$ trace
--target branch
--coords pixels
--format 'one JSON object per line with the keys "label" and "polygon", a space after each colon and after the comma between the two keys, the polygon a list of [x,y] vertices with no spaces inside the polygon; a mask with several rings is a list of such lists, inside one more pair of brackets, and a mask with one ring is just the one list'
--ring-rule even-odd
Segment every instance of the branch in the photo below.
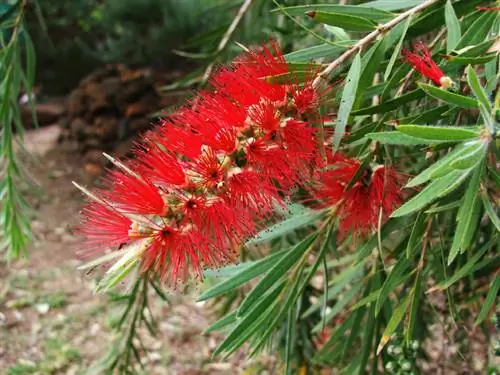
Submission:
{"label": "branch", "polygon": [[439,0],[428,0],[423,3],[402,13],[397,17],[386,23],[381,25],[375,30],[360,40],[353,46],[332,62],[321,72],[318,75],[312,84],[317,88],[321,83],[321,79],[326,80],[332,71],[338,67],[358,51],[361,50],[374,41],[378,36],[387,32],[410,16],[418,12],[423,10],[437,2]]}
{"label": "branch", "polygon": [[[238,12],[236,16],[233,20],[223,37],[219,43],[215,53],[217,55],[224,49],[228,43],[231,37],[234,33],[238,25],[249,8],[253,0],[245,0]],[[206,82],[210,76],[215,64],[214,60],[207,68],[204,73],[202,80],[202,84]]]}

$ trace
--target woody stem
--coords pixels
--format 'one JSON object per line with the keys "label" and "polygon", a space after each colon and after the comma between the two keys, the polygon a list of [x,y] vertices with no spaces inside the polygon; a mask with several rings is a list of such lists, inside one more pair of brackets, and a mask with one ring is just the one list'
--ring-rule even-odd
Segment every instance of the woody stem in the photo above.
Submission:
{"label": "woody stem", "polygon": [[380,35],[385,33],[412,15],[423,10],[437,2],[439,0],[427,0],[419,5],[404,12],[390,21],[379,26],[378,28],[367,35],[346,51],[335,60],[328,65],[324,70],[320,72],[313,82],[313,86],[318,87],[321,83],[321,79],[326,80],[330,73],[337,68],[357,52],[360,51],[375,40]]}

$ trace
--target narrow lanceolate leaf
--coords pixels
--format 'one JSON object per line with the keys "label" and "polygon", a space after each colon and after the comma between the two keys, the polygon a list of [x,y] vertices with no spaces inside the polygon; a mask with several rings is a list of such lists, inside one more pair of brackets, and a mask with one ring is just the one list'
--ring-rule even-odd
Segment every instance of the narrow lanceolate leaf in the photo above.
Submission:
{"label": "narrow lanceolate leaf", "polygon": [[408,345],[413,338],[416,323],[420,305],[419,302],[422,294],[422,290],[423,270],[419,269],[415,279],[415,283],[410,293],[410,297],[411,299],[409,315],[405,329],[405,340]]}
{"label": "narrow lanceolate leaf", "polygon": [[483,193],[482,196],[482,200],[485,211],[493,224],[497,230],[498,231],[500,232],[500,219],[495,211],[495,210],[487,195],[488,194]]}
{"label": "narrow lanceolate leaf", "polygon": [[489,290],[480,312],[475,322],[476,325],[480,324],[487,316],[490,311],[495,303],[498,297],[498,293],[500,289],[500,274],[497,273],[494,278],[494,279],[490,284]]}
{"label": "narrow lanceolate leaf", "polygon": [[408,294],[398,306],[394,309],[393,314],[386,327],[382,335],[382,337],[377,348],[377,354],[378,356],[386,344],[387,344],[395,330],[396,330],[403,318],[407,310],[411,300],[410,298],[411,294]]}
{"label": "narrow lanceolate leaf", "polygon": [[476,212],[480,209],[480,205],[478,197],[478,192],[484,167],[483,169],[481,165],[474,170],[463,200],[458,213],[457,220],[458,224],[456,228],[454,237],[448,259],[448,264],[451,264],[458,254],[468,246],[467,237],[471,226],[477,224],[478,215]]}
{"label": "narrow lanceolate leaf", "polygon": [[406,255],[409,260],[413,252],[413,251],[422,238],[425,228],[425,220],[426,216],[421,210],[418,214],[407,244]]}
{"label": "narrow lanceolate leaf", "polygon": [[424,183],[431,179],[435,178],[439,175],[445,175],[439,172],[446,167],[455,159],[463,153],[468,147],[462,144],[457,146],[454,150],[450,152],[445,156],[434,163],[418,175],[412,179],[407,183],[406,187],[414,187]]}
{"label": "narrow lanceolate leaf", "polygon": [[357,116],[372,114],[381,113],[385,113],[392,110],[400,108],[403,105],[413,101],[421,98],[425,96],[424,90],[417,89],[412,91],[393,99],[386,101],[379,105],[366,107],[352,112],[352,115]]}
{"label": "narrow lanceolate leaf", "polygon": [[307,210],[304,212],[298,213],[268,228],[264,229],[246,243],[246,245],[254,245],[264,243],[283,236],[298,229],[311,224],[322,216],[324,212],[322,211],[313,211]]}
{"label": "narrow lanceolate leaf", "polygon": [[409,260],[405,257],[401,258],[398,261],[389,274],[382,287],[380,293],[376,302],[375,310],[375,314],[378,315],[390,292],[393,290],[405,280],[405,276],[404,272],[406,271],[410,264]]}
{"label": "narrow lanceolate leaf", "polygon": [[485,91],[480,82],[474,69],[469,65],[466,70],[467,76],[467,81],[475,96],[486,108],[491,113],[491,104]]}
{"label": "narrow lanceolate leaf", "polygon": [[386,81],[390,78],[393,67],[397,59],[400,58],[400,53],[402,45],[406,36],[406,33],[411,22],[412,18],[412,16],[408,17],[404,24],[402,33],[400,38],[396,46],[395,47],[388,64],[384,74],[384,81]]}
{"label": "narrow lanceolate leaf", "polygon": [[419,87],[423,90],[429,95],[436,98],[444,101],[450,104],[463,108],[467,109],[474,108],[478,108],[478,104],[476,100],[472,98],[450,92],[428,84],[422,83],[418,83]]}
{"label": "narrow lanceolate leaf", "polygon": [[272,254],[256,262],[252,262],[250,266],[246,267],[234,276],[218,284],[204,292],[198,299],[198,301],[202,301],[222,295],[230,291],[235,289],[270,269],[273,266],[283,257],[287,255],[290,250],[286,249],[273,254]]}
{"label": "narrow lanceolate leaf", "polygon": [[454,169],[466,169],[471,168],[478,164],[482,160],[483,160],[486,154],[487,148],[487,143],[480,140],[473,143],[466,153],[456,158],[450,163],[450,167]]}
{"label": "narrow lanceolate leaf", "polygon": [[372,31],[376,28],[377,24],[369,19],[357,16],[339,13],[328,12],[320,11],[310,11],[306,13],[309,17],[318,22],[333,26],[339,27],[351,31]]}
{"label": "narrow lanceolate leaf", "polygon": [[359,52],[354,59],[346,79],[346,82],[342,96],[341,102],[339,108],[333,141],[333,151],[336,152],[344,135],[346,127],[354,101],[355,101],[359,78],[361,73],[361,58]]}
{"label": "narrow lanceolate leaf", "polygon": [[488,250],[492,248],[495,239],[491,239],[478,250],[477,249],[474,253],[464,266],[463,266],[450,277],[443,281],[439,283],[435,286],[429,289],[426,293],[431,293],[438,290],[444,290],[448,288],[459,280],[468,275],[473,271],[474,267],[479,260]]}
{"label": "narrow lanceolate leaf", "polygon": [[454,171],[433,181],[424,189],[418,194],[392,213],[391,217],[396,217],[403,216],[421,209],[425,207],[432,202],[448,194],[460,186],[465,179],[469,174],[469,170],[464,171]]}
{"label": "narrow lanceolate leaf", "polygon": [[234,311],[226,315],[211,325],[203,331],[203,334],[207,334],[211,332],[217,331],[234,323],[237,321],[236,312],[237,311]]}
{"label": "narrow lanceolate leaf", "polygon": [[343,41],[341,42],[335,43],[335,45],[325,43],[300,50],[292,52],[284,56],[285,60],[288,62],[308,62],[314,59],[325,58],[331,58],[345,51],[349,46],[354,44],[354,41]]}
{"label": "narrow lanceolate leaf", "polygon": [[235,325],[234,327],[224,340],[214,352],[212,356],[216,356],[224,351],[229,352],[233,351],[247,339],[256,331],[260,329],[262,324],[266,319],[270,319],[270,310],[272,313],[272,307],[276,305],[276,300],[283,288],[284,282],[274,285],[269,292],[262,296],[252,307],[244,317],[236,318]]}
{"label": "narrow lanceolate leaf", "polygon": [[454,142],[472,139],[479,137],[479,128],[473,128],[475,129],[447,126],[431,126],[406,124],[397,126],[396,129],[400,132],[415,137],[424,139],[444,141]]}
{"label": "narrow lanceolate leaf", "polygon": [[408,145],[406,146],[415,145],[429,145],[441,143],[447,143],[447,141],[426,139],[415,137],[396,131],[390,131],[392,132],[387,132],[369,133],[364,136],[366,137],[379,142],[383,144],[402,145]]}
{"label": "narrow lanceolate leaf", "polygon": [[315,240],[317,236],[317,232],[302,241],[293,248],[272,267],[252,290],[241,304],[238,310],[238,316],[244,315],[253,304],[283,276],[299,259],[303,254]]}
{"label": "narrow lanceolate leaf", "polygon": [[378,22],[390,19],[395,15],[390,12],[378,9],[356,6],[333,4],[313,4],[311,5],[307,5],[293,6],[274,9],[270,12],[282,11],[286,11],[288,14],[296,16],[302,15],[307,12],[314,11],[318,11],[342,14],[347,15],[356,16],[369,19]]}
{"label": "narrow lanceolate leaf", "polygon": [[497,12],[491,11],[493,12],[484,12],[472,25],[467,28],[457,46],[457,50],[471,45],[475,45],[480,43],[484,41],[488,34],[497,16]]}
{"label": "narrow lanceolate leaf", "polygon": [[414,7],[424,2],[425,0],[374,0],[358,5],[361,7],[367,7],[384,10],[389,11],[393,11],[410,8]]}
{"label": "narrow lanceolate leaf", "polygon": [[452,5],[450,0],[447,0],[445,7],[445,20],[447,35],[447,54],[449,54],[458,44],[461,38],[461,31],[460,24]]}

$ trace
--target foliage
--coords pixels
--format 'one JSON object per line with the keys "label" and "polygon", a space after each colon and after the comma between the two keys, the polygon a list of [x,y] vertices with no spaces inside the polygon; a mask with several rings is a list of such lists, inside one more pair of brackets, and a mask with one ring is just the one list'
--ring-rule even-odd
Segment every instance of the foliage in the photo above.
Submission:
{"label": "foliage", "polygon": [[[19,1],[11,5],[4,5],[0,17],[0,42],[1,46],[0,53],[0,180],[0,251],[5,252],[5,259],[10,260],[26,254],[26,249],[31,233],[28,215],[29,207],[22,192],[22,187],[28,182],[28,178],[18,154],[15,150],[17,148],[22,150],[23,127],[19,105],[19,100],[23,92],[30,93],[34,82],[35,57],[33,44],[23,25],[24,15],[28,1]],[[30,95],[27,100],[31,103]]]}
{"label": "foliage", "polygon": [[[307,24],[305,12],[316,21],[334,28],[309,31],[327,39],[285,56],[291,65],[315,60],[319,62],[334,59],[328,80],[347,80],[345,86],[332,95],[335,99],[329,111],[338,109],[333,146],[369,162],[397,165],[413,176],[407,184],[410,197],[372,236],[362,240],[352,235],[340,240],[335,224],[318,225],[316,229],[298,231],[294,221],[304,220],[302,212],[287,219],[282,225],[266,229],[260,234],[271,249],[267,258],[242,264],[201,296],[200,300],[229,296],[234,309],[208,329],[229,332],[213,355],[230,355],[245,344],[250,356],[269,345],[281,347],[287,373],[296,373],[299,368],[336,367],[348,373],[363,373],[369,368],[376,372],[380,362],[394,373],[414,373],[417,340],[423,340],[434,317],[430,313],[437,293],[444,293],[452,320],[459,322],[471,311],[477,324],[482,324],[495,305],[498,292],[499,237],[498,196],[500,180],[497,170],[500,97],[499,91],[498,29],[500,21],[497,11],[475,10],[482,1],[415,1],[416,10],[403,11],[411,5],[404,1],[375,1],[360,6],[318,5],[278,8],[275,12],[288,14]],[[425,83],[398,57],[402,48],[418,38],[427,39],[432,34],[430,42],[434,57],[445,56],[439,68],[455,82],[450,91]],[[395,348],[410,356],[400,360]],[[346,140],[339,138],[347,127],[349,134]],[[397,344],[388,344],[398,331]],[[294,247],[283,251],[290,239]],[[311,282],[313,274],[323,285]],[[349,43],[341,45],[342,38],[349,39]],[[352,64],[341,64],[353,57]],[[392,27],[377,26],[381,22]]]}

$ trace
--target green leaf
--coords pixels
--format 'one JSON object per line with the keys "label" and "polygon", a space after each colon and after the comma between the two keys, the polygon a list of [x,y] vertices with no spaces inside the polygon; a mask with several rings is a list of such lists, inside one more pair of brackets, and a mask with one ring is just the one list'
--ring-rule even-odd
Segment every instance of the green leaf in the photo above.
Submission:
{"label": "green leaf", "polygon": [[438,290],[442,291],[448,288],[459,280],[471,273],[474,269],[475,265],[479,260],[488,250],[492,248],[493,239],[491,239],[472,255],[465,265],[460,268],[455,274],[442,282],[429,289],[426,293],[428,294]]}
{"label": "green leaf", "polygon": [[292,375],[292,353],[295,348],[297,333],[296,307],[292,307],[288,312],[286,333],[285,338],[285,367],[286,365],[285,371],[285,375]]}
{"label": "green leaf", "polygon": [[474,129],[448,126],[418,125],[404,124],[406,125],[400,125],[395,128],[399,131],[410,136],[424,139],[453,142],[458,141],[467,140],[479,137],[479,129]]}
{"label": "green leaf", "polygon": [[456,202],[453,202],[435,207],[429,209],[425,211],[426,214],[430,214],[437,213],[449,210],[454,209],[460,206],[460,202],[458,201],[454,201]]}
{"label": "green leaf", "polygon": [[405,280],[405,276],[404,273],[408,268],[410,264],[409,260],[405,257],[400,258],[392,269],[382,286],[380,293],[375,306],[375,314],[378,315],[390,292],[393,290]]}
{"label": "green leaf", "polygon": [[409,181],[406,185],[406,187],[412,187],[417,186],[424,183],[438,175],[441,170],[449,165],[452,161],[463,153],[463,152],[469,148],[463,144],[459,145],[456,148],[434,163],[418,175]]}
{"label": "green leaf", "polygon": [[387,132],[369,133],[364,136],[366,137],[379,142],[383,144],[402,145],[408,145],[406,146],[415,145],[423,145],[440,143],[447,142],[440,140],[433,140],[414,137],[397,131],[390,131],[392,132]]}
{"label": "green leaf", "polygon": [[324,211],[317,211],[307,210],[304,212],[296,214],[268,228],[264,229],[246,243],[246,245],[255,245],[271,241],[272,240],[283,236],[300,228],[310,225],[315,221],[323,217]]}
{"label": "green leaf", "polygon": [[203,331],[203,334],[207,334],[221,329],[236,322],[237,321],[236,312],[237,311],[233,311],[212,324]]}
{"label": "green leaf", "polygon": [[474,214],[479,210],[479,205],[478,192],[483,171],[482,165],[475,169],[468,186],[458,213],[457,218],[458,225],[457,225],[454,236],[448,259],[448,265],[451,264],[456,257],[461,251],[465,250],[468,245],[467,236],[471,227],[469,226],[477,224],[478,214]]}
{"label": "green leaf", "polygon": [[384,81],[387,81],[390,77],[393,67],[397,59],[400,58],[400,53],[402,45],[406,36],[406,33],[411,22],[413,16],[409,16],[411,17],[408,17],[404,24],[402,33],[400,38],[395,48],[387,66],[384,75]]}
{"label": "green leaf", "polygon": [[419,269],[415,281],[415,283],[410,293],[410,297],[411,299],[409,316],[407,325],[405,331],[405,340],[408,346],[412,339],[415,329],[419,308],[421,306],[419,302],[422,294],[422,283],[423,277],[422,273],[423,271]]}
{"label": "green leaf", "polygon": [[468,109],[473,108],[478,108],[478,104],[476,100],[472,98],[453,93],[428,84],[422,83],[418,83],[419,87],[425,91],[429,95],[436,98],[444,101],[448,103],[459,107]]}
{"label": "green leaf", "polygon": [[496,52],[482,56],[465,57],[457,56],[451,56],[447,57],[448,61],[446,66],[447,70],[452,68],[459,67],[465,65],[480,65],[485,64],[493,60],[497,56]]}
{"label": "green leaf", "polygon": [[258,299],[280,279],[299,259],[303,254],[316,239],[318,233],[314,233],[295,246],[284,256],[274,264],[274,265],[255,286],[246,297],[238,308],[238,316],[244,315]]}
{"label": "green leaf", "polygon": [[485,319],[498,297],[498,293],[500,288],[500,278],[499,274],[496,274],[493,280],[490,284],[486,298],[483,304],[479,314],[475,322],[475,326],[479,324]]}
{"label": "green leaf", "polygon": [[448,54],[457,46],[460,40],[461,36],[461,31],[460,24],[452,5],[450,0],[447,0],[445,7],[445,22],[447,34],[447,50],[446,48]]}
{"label": "green leaf", "polygon": [[450,166],[455,169],[466,169],[474,167],[476,165],[485,157],[487,148],[487,144],[480,140],[470,145],[470,147],[467,152],[451,161]]}
{"label": "green leaf", "polygon": [[497,12],[483,12],[483,13],[465,32],[456,47],[456,49],[464,48],[464,47],[481,43],[485,40],[497,16]]}
{"label": "green leaf", "polygon": [[402,106],[402,105],[421,98],[424,96],[424,91],[417,89],[412,91],[398,97],[394,99],[389,100],[379,105],[375,106],[366,107],[352,112],[350,115],[357,116],[380,113],[385,113],[392,110],[397,109]]}
{"label": "green leaf", "polygon": [[495,211],[486,193],[483,193],[482,195],[481,193],[483,205],[485,209],[485,211],[489,217],[491,221],[498,231],[500,232],[500,220]]}
{"label": "green leaf", "polygon": [[491,112],[491,105],[488,96],[484,90],[474,69],[469,65],[466,70],[467,76],[467,81],[474,94],[479,101],[487,108],[488,112]]}
{"label": "green leaf", "polygon": [[408,242],[406,250],[406,256],[409,260],[416,246],[421,240],[425,229],[425,216],[421,210],[417,216],[411,233]]}
{"label": "green leaf", "polygon": [[304,13],[312,11],[318,11],[341,14],[344,14],[348,16],[357,16],[379,22],[390,19],[394,16],[393,13],[379,9],[348,5],[330,4],[315,4],[313,5],[303,5],[286,7],[273,9],[271,12],[276,12],[281,10],[285,10],[291,15],[297,16],[304,15]]}
{"label": "green leaf", "polygon": [[262,324],[269,319],[274,307],[277,305],[277,298],[283,289],[284,281],[283,281],[272,286],[271,290],[260,298],[252,307],[245,316],[241,318],[237,318],[236,325],[213,353],[214,357],[225,351],[230,352],[234,351],[256,331],[262,328]]}
{"label": "green leaf", "polygon": [[372,31],[376,28],[377,24],[373,21],[369,19],[357,16],[339,13],[326,12],[322,11],[310,11],[306,13],[306,14],[315,21],[329,25],[339,27],[351,31]]}
{"label": "green leaf", "polygon": [[406,295],[403,300],[395,309],[382,335],[382,337],[377,348],[377,354],[378,356],[386,344],[387,344],[391,337],[394,332],[399,325],[405,314],[411,301],[410,296],[411,294]]}
{"label": "green leaf", "polygon": [[425,0],[376,0],[365,3],[358,5],[361,7],[367,7],[384,10],[391,11],[405,9],[414,7],[424,2]]}
{"label": "green leaf", "polygon": [[292,250],[286,249],[270,255],[258,261],[252,262],[240,272],[231,278],[224,281],[205,291],[202,295],[198,297],[197,302],[202,301],[222,295],[239,287],[249,281],[265,272],[275,265],[279,260],[286,256]]}
{"label": "green leaf", "polygon": [[361,58],[359,52],[354,59],[348,73],[339,108],[333,140],[333,151],[336,152],[344,135],[346,126],[349,119],[350,113],[355,100],[358,83],[361,72]]}
{"label": "green leaf", "polygon": [[403,216],[421,209],[425,207],[432,202],[448,194],[452,191],[459,187],[468,175],[470,171],[454,171],[433,181],[417,195],[408,201],[402,206],[392,213],[391,217],[396,217]]}
{"label": "green leaf", "polygon": [[340,41],[333,45],[325,43],[316,46],[310,47],[300,50],[295,51],[285,55],[284,57],[287,62],[306,62],[314,59],[325,58],[332,58],[343,52],[355,43],[354,41]]}

